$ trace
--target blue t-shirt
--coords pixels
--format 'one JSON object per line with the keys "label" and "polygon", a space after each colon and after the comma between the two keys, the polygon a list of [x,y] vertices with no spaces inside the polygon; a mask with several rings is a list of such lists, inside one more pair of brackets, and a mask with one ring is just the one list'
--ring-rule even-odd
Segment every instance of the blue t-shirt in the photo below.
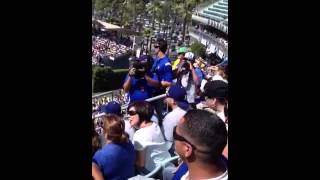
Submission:
{"label": "blue t-shirt", "polygon": [[195,69],[195,72],[199,79],[198,85],[200,85],[202,80],[203,80],[203,76],[202,71],[198,68],[197,67],[193,69]]}
{"label": "blue t-shirt", "polygon": [[[152,97],[152,94],[155,88],[152,87],[148,85],[147,80],[143,78],[144,79],[137,79],[133,77],[131,79],[131,86],[129,92],[129,101],[130,103],[136,101],[144,100]],[[157,75],[156,74],[148,73],[148,74],[150,77],[151,78],[158,81]],[[126,82],[128,78],[128,73],[125,79]]]}
{"label": "blue t-shirt", "polygon": [[[166,56],[165,56],[161,59],[158,58],[160,57],[156,57],[151,71],[157,75],[160,84],[162,80],[163,81],[172,82],[173,78],[173,75],[171,63],[170,59]],[[164,89],[162,87],[155,92],[155,95],[164,93]]]}
{"label": "blue t-shirt", "polygon": [[157,56],[152,67],[152,72],[156,73],[156,74],[158,77],[160,82],[163,81],[172,82],[173,76],[171,63],[170,59],[166,56],[161,59],[160,60]]}
{"label": "blue t-shirt", "polygon": [[173,180],[180,180],[181,178],[188,170],[187,164],[184,162],[182,162],[182,163],[176,172],[172,179]]}
{"label": "blue t-shirt", "polygon": [[101,171],[104,177],[104,179],[113,180],[120,180],[127,179],[134,176],[135,151],[134,147],[130,141],[128,143],[122,144],[115,144],[113,143],[107,144],[101,149],[96,152],[94,156],[92,161],[95,162]]}

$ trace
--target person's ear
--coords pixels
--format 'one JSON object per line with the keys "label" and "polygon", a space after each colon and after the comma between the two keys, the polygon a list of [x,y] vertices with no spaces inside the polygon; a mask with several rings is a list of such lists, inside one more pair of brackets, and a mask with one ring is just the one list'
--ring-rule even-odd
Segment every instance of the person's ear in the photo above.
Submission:
{"label": "person's ear", "polygon": [[213,98],[212,104],[215,105],[217,101],[217,99],[215,98]]}
{"label": "person's ear", "polygon": [[187,158],[191,157],[193,150],[192,146],[190,144],[186,143],[185,142],[184,149],[184,157]]}

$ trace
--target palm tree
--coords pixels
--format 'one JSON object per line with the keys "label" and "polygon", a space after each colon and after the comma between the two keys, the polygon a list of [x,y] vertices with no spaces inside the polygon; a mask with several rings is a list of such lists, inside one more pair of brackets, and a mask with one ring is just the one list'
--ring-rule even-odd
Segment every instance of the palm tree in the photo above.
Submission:
{"label": "palm tree", "polygon": [[174,9],[176,13],[178,16],[183,18],[183,37],[182,41],[184,42],[185,38],[186,30],[187,25],[191,22],[192,12],[195,7],[200,3],[204,1],[205,0],[176,0],[174,4]]}
{"label": "palm tree", "polygon": [[154,30],[155,24],[155,20],[159,21],[161,23],[163,15],[162,10],[162,5],[160,1],[161,0],[153,0],[153,2],[152,0],[147,8],[147,11],[151,13],[152,21],[152,30]]}
{"label": "palm tree", "polygon": [[[149,40],[149,39],[151,35],[151,30],[149,28],[145,28],[144,30],[144,34],[143,32],[144,37],[147,37],[147,48],[148,50]],[[150,42],[150,47],[151,45],[151,40]],[[151,46],[150,48],[149,52],[151,50]]]}

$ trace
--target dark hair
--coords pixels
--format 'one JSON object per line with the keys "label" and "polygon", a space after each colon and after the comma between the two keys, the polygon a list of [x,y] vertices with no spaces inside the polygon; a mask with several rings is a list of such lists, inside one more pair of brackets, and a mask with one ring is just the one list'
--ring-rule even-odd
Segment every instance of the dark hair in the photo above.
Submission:
{"label": "dark hair", "polygon": [[114,143],[120,144],[128,142],[128,135],[129,134],[125,133],[125,124],[123,120],[118,116],[114,114],[108,114],[104,116],[104,125],[103,129],[104,131],[107,135],[107,139],[113,142]]}
{"label": "dark hair", "polygon": [[138,101],[131,103],[128,107],[128,111],[131,107],[135,107],[135,109],[138,115],[139,115],[140,123],[144,121],[151,122],[151,117],[153,116],[154,112],[154,108],[149,102],[145,101]]}
{"label": "dark hair", "polygon": [[191,72],[189,63],[185,62],[186,63],[182,64],[181,69],[180,67],[181,71],[178,70],[177,75],[177,84],[181,86],[182,86],[182,81],[181,83],[183,75],[187,75],[185,74],[189,73],[189,79],[188,77],[187,87],[184,89],[189,90],[191,87],[191,85],[193,81],[192,74]]}
{"label": "dark hair", "polygon": [[101,148],[101,145],[98,133],[96,132],[94,127],[94,123],[92,120],[92,156],[94,155],[97,150]]}
{"label": "dark hair", "polygon": [[157,43],[159,46],[160,51],[164,53],[166,52],[167,48],[167,43],[163,38],[159,38],[158,40],[157,38]]}
{"label": "dark hair", "polygon": [[225,82],[221,80],[213,80],[215,81],[211,81],[207,82],[205,86],[204,87],[204,94],[209,98],[215,98],[221,103],[225,104],[225,100],[228,100],[228,84]]}
{"label": "dark hair", "polygon": [[185,120],[181,127],[182,132],[184,136],[191,140],[195,145],[198,148],[197,146],[202,147],[198,149],[205,149],[208,153],[199,153],[196,155],[198,159],[204,163],[215,164],[222,154],[223,150],[227,143],[227,131],[225,123],[215,114],[209,112],[204,110],[195,109],[187,112],[184,117]]}

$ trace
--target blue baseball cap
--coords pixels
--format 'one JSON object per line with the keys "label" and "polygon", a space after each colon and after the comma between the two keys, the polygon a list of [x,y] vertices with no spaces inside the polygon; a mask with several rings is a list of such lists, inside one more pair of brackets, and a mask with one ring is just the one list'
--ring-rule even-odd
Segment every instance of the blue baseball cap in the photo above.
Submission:
{"label": "blue baseball cap", "polygon": [[176,102],[178,106],[182,109],[187,110],[189,109],[189,105],[187,101],[185,100],[186,98],[186,92],[185,88],[179,85],[175,84],[176,85],[171,85],[167,93],[167,97],[173,98]]}
{"label": "blue baseball cap", "polygon": [[105,113],[106,114],[110,113],[112,114],[121,115],[121,105],[118,103],[114,101],[112,101],[107,104],[102,106],[100,110],[101,113]]}

